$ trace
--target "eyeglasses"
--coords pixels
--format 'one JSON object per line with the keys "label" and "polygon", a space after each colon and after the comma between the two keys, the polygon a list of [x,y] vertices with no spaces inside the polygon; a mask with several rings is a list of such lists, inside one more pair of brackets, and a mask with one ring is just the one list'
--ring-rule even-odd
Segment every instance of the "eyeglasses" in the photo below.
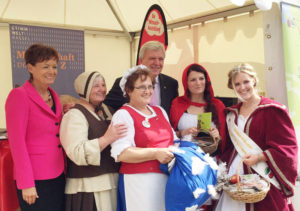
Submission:
{"label": "eyeglasses", "polygon": [[134,87],[134,88],[142,91],[146,91],[148,89],[149,90],[153,90],[154,88],[154,86],[152,85],[147,86],[143,85],[142,85],[138,87]]}

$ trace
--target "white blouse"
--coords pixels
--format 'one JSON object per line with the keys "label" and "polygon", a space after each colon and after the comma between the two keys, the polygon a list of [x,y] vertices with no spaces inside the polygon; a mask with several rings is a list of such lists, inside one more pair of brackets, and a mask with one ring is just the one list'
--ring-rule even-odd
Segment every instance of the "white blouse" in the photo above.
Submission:
{"label": "white blouse", "polygon": [[[178,130],[184,130],[193,127],[197,127],[198,122],[197,117],[198,119],[197,114],[192,114],[185,112],[184,112],[181,117],[178,123],[178,127],[177,125]],[[190,134],[188,134],[184,136],[180,139],[187,141],[190,141],[192,139],[192,135]],[[215,125],[213,121],[210,125],[215,127]]]}
{"label": "white blouse", "polygon": [[[224,191],[223,191],[215,211],[223,211],[227,210],[234,211],[245,211],[246,209],[245,203],[234,200]],[[239,155],[240,154],[237,154],[234,159],[229,169],[228,174],[229,177],[237,173],[237,170],[240,163],[242,159]],[[237,125],[240,130],[244,131],[244,127],[246,123],[247,119],[248,118],[245,118],[241,115],[238,116],[238,122],[237,120],[238,125]],[[242,167],[239,170],[239,175],[244,174],[244,171]]]}
{"label": "white blouse", "polygon": [[[111,155],[115,160],[117,163],[117,158],[120,153],[124,150],[129,147],[135,147],[135,140],[134,142],[135,133],[134,122],[131,116],[127,110],[123,109],[120,109],[113,115],[112,120],[113,124],[124,123],[126,124],[128,128],[127,135],[117,140],[111,144]],[[156,112],[149,106],[147,106],[148,108],[152,113],[151,115],[146,115],[141,112],[133,107],[127,104],[125,105],[130,107],[140,114],[146,118],[151,118],[157,116]],[[164,116],[169,123],[169,119],[167,114],[163,108],[159,106],[157,106],[161,109]],[[176,135],[175,131],[172,129],[174,137],[174,140],[177,140],[178,138]]]}
{"label": "white blouse", "polygon": [[[60,137],[61,143],[66,152],[67,156],[75,163],[78,165],[97,165],[101,165],[100,149],[99,145],[98,138],[90,140],[88,140],[88,130],[89,126],[87,121],[85,117],[82,112],[77,109],[72,109],[63,116],[60,128]],[[65,194],[74,194],[78,192],[96,192],[113,189],[117,187],[118,177],[118,173],[114,173],[112,174],[105,174],[98,176],[86,178],[67,178],[66,183]],[[92,112],[89,112],[98,119],[100,118]]]}

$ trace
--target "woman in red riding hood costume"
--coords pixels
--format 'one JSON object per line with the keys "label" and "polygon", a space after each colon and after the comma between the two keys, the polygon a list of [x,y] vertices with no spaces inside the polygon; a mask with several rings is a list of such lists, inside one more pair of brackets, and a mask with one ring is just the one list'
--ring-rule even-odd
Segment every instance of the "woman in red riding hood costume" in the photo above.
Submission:
{"label": "woman in red riding hood costume", "polygon": [[[185,92],[183,96],[178,97],[173,100],[171,107],[170,116],[170,120],[171,124],[176,131],[177,135],[183,139],[190,134],[195,135],[199,132],[197,129],[197,115],[206,112],[212,112],[212,125],[210,131],[211,135],[216,137],[221,142],[220,146],[221,150],[225,147],[225,137],[226,139],[225,131],[226,127],[225,123],[224,104],[219,100],[214,97],[214,94],[209,76],[205,68],[198,64],[194,63],[187,66],[184,70],[182,77],[182,82]],[[188,119],[192,119],[193,123],[192,122]]]}
{"label": "woman in red riding hood costume", "polygon": [[[191,140],[192,137],[199,135],[199,130],[197,129],[198,115],[199,114],[207,112],[212,112],[212,122],[210,128],[208,132],[211,136],[219,142],[219,146],[217,151],[212,155],[216,155],[224,149],[225,145],[226,136],[225,132],[226,128],[225,121],[225,116],[224,111],[225,107],[223,103],[219,100],[214,97],[214,94],[209,76],[205,68],[198,64],[194,63],[187,66],[184,70],[182,76],[182,82],[185,92],[183,96],[178,97],[173,100],[170,111],[170,120],[171,124],[176,132],[177,136],[181,138],[181,140]],[[211,204],[209,202],[205,204]]]}

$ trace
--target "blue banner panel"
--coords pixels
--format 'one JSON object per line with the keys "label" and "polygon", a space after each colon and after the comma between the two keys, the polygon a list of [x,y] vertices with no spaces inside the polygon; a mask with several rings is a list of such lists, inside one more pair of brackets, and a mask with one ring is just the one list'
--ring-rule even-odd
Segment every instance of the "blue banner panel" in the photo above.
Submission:
{"label": "blue banner panel", "polygon": [[85,65],[84,54],[84,32],[79,30],[71,30],[55,28],[10,24],[10,37],[11,49],[12,69],[13,87],[21,86],[25,81],[29,79],[29,74],[26,68],[24,57],[26,49],[31,45],[35,43],[39,43],[54,47],[59,53],[58,74],[55,83],[51,86],[59,95],[64,94],[73,95],[71,96],[78,97],[73,87],[73,83],[75,79],[80,73],[84,72]]}

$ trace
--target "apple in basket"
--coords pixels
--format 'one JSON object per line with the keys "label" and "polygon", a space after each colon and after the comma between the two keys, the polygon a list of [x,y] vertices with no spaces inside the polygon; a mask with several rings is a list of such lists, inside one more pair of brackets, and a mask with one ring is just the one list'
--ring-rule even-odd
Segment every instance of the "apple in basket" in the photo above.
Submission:
{"label": "apple in basket", "polygon": [[229,180],[229,181],[231,184],[235,184],[239,181],[237,180],[241,181],[241,177],[236,175],[236,174],[232,176],[231,176]]}

